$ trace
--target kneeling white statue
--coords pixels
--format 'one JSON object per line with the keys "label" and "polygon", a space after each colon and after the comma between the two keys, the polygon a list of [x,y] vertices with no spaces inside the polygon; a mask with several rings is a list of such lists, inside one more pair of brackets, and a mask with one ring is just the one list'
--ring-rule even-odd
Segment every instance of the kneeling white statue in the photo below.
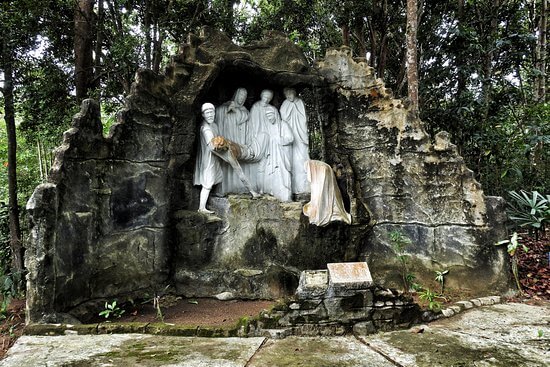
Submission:
{"label": "kneeling white statue", "polygon": [[319,226],[325,226],[334,221],[342,221],[351,225],[351,215],[345,209],[340,191],[338,187],[334,173],[331,167],[322,161],[312,160],[305,161],[305,167],[307,174],[307,178],[311,184],[311,201],[303,206],[303,211],[304,215],[309,216],[309,223]]}

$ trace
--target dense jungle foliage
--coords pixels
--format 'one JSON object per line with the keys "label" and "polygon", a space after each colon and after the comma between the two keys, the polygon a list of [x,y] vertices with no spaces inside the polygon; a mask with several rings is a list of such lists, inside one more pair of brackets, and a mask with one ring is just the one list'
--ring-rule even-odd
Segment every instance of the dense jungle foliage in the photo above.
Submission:
{"label": "dense jungle foliage", "polygon": [[[8,0],[0,3],[0,113],[8,128],[0,133],[0,191],[2,232],[0,239],[4,244],[9,239],[6,222],[10,192],[8,188],[9,166],[17,167],[17,201],[22,209],[37,184],[46,180],[53,148],[60,143],[63,131],[67,129],[81,99],[89,96],[99,100],[107,122],[112,121],[120,102],[129,91],[136,69],[141,67],[160,72],[190,32],[198,32],[202,26],[207,25],[223,30],[236,42],[241,44],[260,39],[267,30],[282,31],[301,47],[311,62],[322,57],[328,48],[348,44],[356,56],[365,57],[396,96],[407,98],[406,55],[406,39],[407,1],[366,0],[56,0]],[[419,112],[430,133],[447,130],[487,195],[506,195],[507,191],[520,189],[548,194],[550,189],[550,108],[546,91],[546,32],[548,0],[418,0],[417,60],[419,92]],[[8,157],[8,142],[17,143],[16,166]],[[10,124],[17,127],[10,133]]]}

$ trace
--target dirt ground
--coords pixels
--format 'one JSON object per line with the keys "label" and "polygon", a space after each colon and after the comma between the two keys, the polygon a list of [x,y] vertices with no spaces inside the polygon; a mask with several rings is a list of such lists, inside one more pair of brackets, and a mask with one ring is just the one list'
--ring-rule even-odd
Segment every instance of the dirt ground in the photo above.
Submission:
{"label": "dirt ground", "polygon": [[[141,303],[136,302],[134,305],[124,305],[125,311],[123,315],[119,318],[109,318],[109,320],[120,322],[164,322],[169,324],[218,327],[233,326],[243,317],[251,317],[258,316],[261,311],[265,309],[269,309],[276,302],[263,300],[249,301],[239,300],[221,301],[210,298],[197,298],[187,299],[168,295],[160,298],[160,314],[152,301]],[[105,322],[105,318],[97,316],[92,320],[95,322]]]}
{"label": "dirt ground", "polygon": [[6,318],[0,321],[0,359],[2,359],[7,351],[22,333],[25,326],[25,299],[20,300],[12,300],[8,308]]}

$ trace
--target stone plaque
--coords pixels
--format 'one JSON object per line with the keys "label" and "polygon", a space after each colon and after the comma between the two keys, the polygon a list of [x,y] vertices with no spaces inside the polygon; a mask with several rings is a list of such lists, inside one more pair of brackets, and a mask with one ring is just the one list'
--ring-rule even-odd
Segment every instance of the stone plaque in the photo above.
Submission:
{"label": "stone plaque", "polygon": [[349,263],[331,263],[327,264],[330,284],[336,286],[343,286],[358,289],[363,288],[367,288],[373,284],[372,278],[368,266],[366,262],[351,262]]}

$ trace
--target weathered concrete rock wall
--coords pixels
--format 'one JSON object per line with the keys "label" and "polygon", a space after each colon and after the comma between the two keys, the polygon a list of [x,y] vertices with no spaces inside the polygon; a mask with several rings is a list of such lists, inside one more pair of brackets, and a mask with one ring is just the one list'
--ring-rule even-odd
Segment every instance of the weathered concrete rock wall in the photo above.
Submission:
{"label": "weathered concrete rock wall", "polygon": [[420,120],[410,113],[401,100],[394,99],[384,86],[381,80],[374,77],[373,70],[363,62],[354,60],[346,48],[329,51],[317,68],[325,76],[339,97],[337,111],[328,125],[327,139],[328,161],[345,165],[353,175],[356,199],[369,208],[374,223],[366,241],[365,254],[374,278],[382,283],[395,286],[399,284],[399,263],[390,243],[388,233],[399,230],[413,241],[405,250],[412,255],[410,269],[424,285],[435,277],[434,270],[449,269],[448,286],[474,291],[506,290],[508,285],[505,254],[492,246],[498,238],[505,238],[503,199],[485,196],[472,171],[467,168],[445,132],[438,133],[433,139],[426,133]]}
{"label": "weathered concrete rock wall", "polygon": [[[274,33],[264,41],[244,47],[236,46],[224,35],[206,29],[200,37],[190,37],[161,76],[145,70],[138,71],[132,91],[108,137],[103,137],[98,105],[90,100],[84,102],[56,155],[49,183],[38,186],[28,204],[32,227],[32,240],[27,250],[29,322],[61,321],[93,311],[107,299],[143,296],[170,287],[181,295],[208,296],[227,290],[239,297],[268,298],[293,293],[300,270],[322,268],[326,262],[356,261],[366,257],[375,280],[391,286],[397,272],[395,256],[388,245],[387,232],[397,228],[412,238],[414,245],[409,248],[419,275],[432,280],[434,269],[450,268],[449,285],[469,282],[476,292],[506,288],[505,259],[491,243],[503,235],[497,214],[499,201],[486,198],[444,133],[432,140],[424,131],[420,121],[408,115],[400,100],[393,100],[365,63],[356,63],[345,49],[331,51],[316,69],[310,68],[300,50],[285,37]],[[323,229],[310,225],[301,213],[300,203],[283,204],[270,199],[251,200],[245,196],[213,199],[218,211],[217,219],[196,213],[199,190],[192,183],[201,103],[211,102],[217,105],[229,100],[237,87],[248,89],[248,109],[259,97],[261,89],[274,89],[273,104],[278,108],[283,100],[283,87],[296,87],[307,105],[313,159],[323,159],[336,168],[346,203],[350,206],[354,223],[351,227],[336,222]]]}

